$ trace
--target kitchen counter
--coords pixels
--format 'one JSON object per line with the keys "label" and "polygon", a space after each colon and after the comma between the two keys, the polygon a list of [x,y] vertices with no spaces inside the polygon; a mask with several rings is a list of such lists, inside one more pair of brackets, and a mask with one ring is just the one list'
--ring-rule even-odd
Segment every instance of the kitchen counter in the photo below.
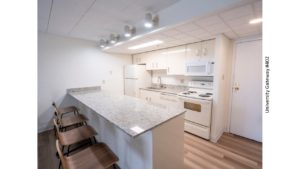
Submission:
{"label": "kitchen counter", "polygon": [[[179,107],[169,107],[147,102],[147,101],[141,99],[123,95],[118,95],[112,94],[106,91],[96,90],[69,90],[68,94],[80,102],[94,111],[99,115],[113,124],[132,137],[135,137],[152,129],[162,124],[171,119],[183,114],[185,110]],[[176,92],[178,91],[164,90],[158,90],[164,92]]]}
{"label": "kitchen counter", "polygon": [[139,89],[145,90],[157,92],[162,92],[166,93],[175,94],[179,93],[183,91],[185,91],[185,89],[173,88],[165,88],[161,89],[147,88],[141,88]]}
{"label": "kitchen counter", "polygon": [[[123,95],[113,94],[109,91],[101,90],[101,86],[92,87],[69,89],[67,91],[68,95],[74,103],[79,109],[81,113],[87,116],[89,125],[93,126],[97,133],[96,138],[98,141],[106,143],[119,158],[118,166],[123,169],[182,169],[184,156],[184,110],[180,107],[157,104],[146,101],[141,99]],[[167,164],[166,161],[173,161]]]}

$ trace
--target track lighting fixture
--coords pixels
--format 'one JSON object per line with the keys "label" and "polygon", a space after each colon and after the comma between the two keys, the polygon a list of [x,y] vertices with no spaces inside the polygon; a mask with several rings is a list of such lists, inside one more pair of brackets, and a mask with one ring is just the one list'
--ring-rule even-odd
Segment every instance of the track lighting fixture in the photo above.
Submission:
{"label": "track lighting fixture", "polygon": [[144,26],[147,28],[152,28],[156,23],[157,25],[158,20],[158,16],[156,14],[155,16],[150,13],[146,13],[145,18]]}
{"label": "track lighting fixture", "polygon": [[119,39],[119,35],[117,34],[111,34],[110,37],[110,42],[111,44],[115,44],[118,40]]}
{"label": "track lighting fixture", "polygon": [[124,28],[124,36],[127,37],[132,37],[135,32],[135,28],[132,26],[126,25]]}
{"label": "track lighting fixture", "polygon": [[103,39],[102,38],[99,42],[99,47],[103,48],[106,47],[107,43],[107,41]]}

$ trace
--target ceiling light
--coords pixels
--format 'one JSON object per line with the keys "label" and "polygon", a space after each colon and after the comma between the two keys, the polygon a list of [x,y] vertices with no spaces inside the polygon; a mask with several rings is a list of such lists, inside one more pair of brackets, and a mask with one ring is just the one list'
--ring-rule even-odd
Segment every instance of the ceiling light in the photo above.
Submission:
{"label": "ceiling light", "polygon": [[124,35],[125,37],[129,37],[133,36],[134,32],[135,32],[135,28],[132,26],[126,25],[124,28],[124,33],[125,31]]}
{"label": "ceiling light", "polygon": [[162,43],[164,42],[159,40],[156,40],[152,41],[138,45],[133,46],[128,48],[128,49],[133,50],[134,50],[138,49],[152,46],[157,45]]}
{"label": "ceiling light", "polygon": [[145,17],[145,21],[144,26],[147,28],[152,28],[156,22],[157,22],[158,18],[157,16],[154,16],[150,13],[146,13]]}
{"label": "ceiling light", "polygon": [[111,44],[115,44],[118,40],[119,39],[119,35],[115,34],[111,34],[110,37],[110,42]]}
{"label": "ceiling light", "polygon": [[254,24],[261,23],[262,22],[262,18],[255,18],[257,19],[253,19],[249,21],[249,24]]}
{"label": "ceiling light", "polygon": [[102,38],[99,42],[99,47],[103,48],[106,47],[107,43],[107,41],[103,39]]}

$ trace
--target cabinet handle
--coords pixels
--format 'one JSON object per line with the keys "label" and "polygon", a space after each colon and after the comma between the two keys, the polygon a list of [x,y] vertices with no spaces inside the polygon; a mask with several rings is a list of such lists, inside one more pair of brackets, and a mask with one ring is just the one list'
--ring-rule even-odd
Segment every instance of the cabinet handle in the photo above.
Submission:
{"label": "cabinet handle", "polygon": [[169,68],[168,66],[167,71],[169,74]]}

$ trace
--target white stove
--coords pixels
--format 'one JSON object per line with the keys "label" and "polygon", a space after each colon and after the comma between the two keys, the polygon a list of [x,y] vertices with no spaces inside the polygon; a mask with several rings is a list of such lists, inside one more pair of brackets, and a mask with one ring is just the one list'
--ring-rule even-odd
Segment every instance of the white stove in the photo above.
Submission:
{"label": "white stove", "polygon": [[208,100],[212,100],[213,98],[213,91],[208,89],[191,88],[190,88],[186,91],[178,93],[178,96],[187,97],[197,99]]}
{"label": "white stove", "polygon": [[185,131],[189,132],[196,135],[206,139],[210,139],[211,116],[212,111],[213,89],[213,82],[191,81],[189,84],[190,88],[186,91],[181,92],[177,94],[179,99],[182,103],[183,108],[186,110],[185,119]]}

